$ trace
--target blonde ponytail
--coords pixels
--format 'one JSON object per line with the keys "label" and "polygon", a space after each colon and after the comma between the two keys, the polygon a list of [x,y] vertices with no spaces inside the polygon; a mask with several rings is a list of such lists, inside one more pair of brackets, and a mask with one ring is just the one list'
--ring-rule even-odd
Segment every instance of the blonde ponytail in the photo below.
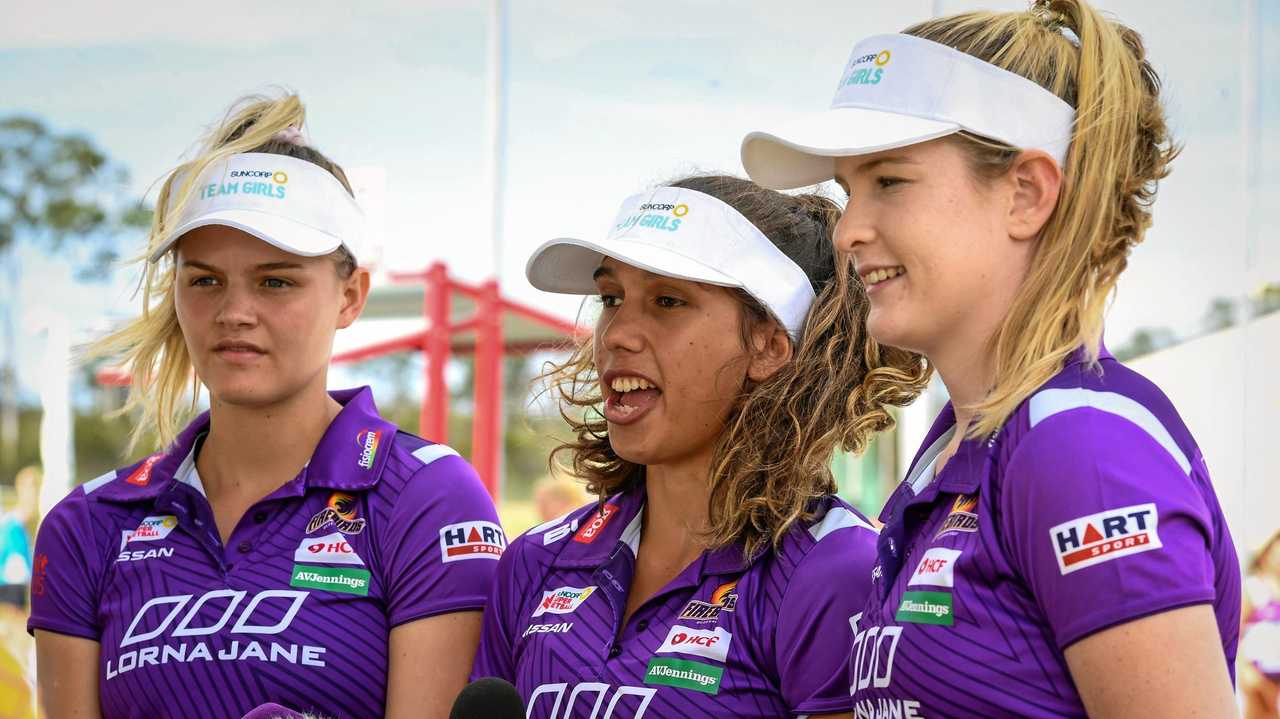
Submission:
{"label": "blonde ponytail", "polygon": [[[343,170],[314,149],[277,138],[277,134],[291,127],[301,130],[305,122],[305,108],[297,95],[287,94],[279,97],[249,96],[235,102],[223,120],[201,139],[194,159],[175,168],[162,182],[148,239],[146,252],[135,260],[144,266],[138,289],[142,297],[142,315],[86,348],[84,359],[109,358],[122,363],[133,376],[123,413],[137,411],[140,415],[132,430],[127,451],[129,455],[153,434],[161,447],[171,443],[195,408],[201,383],[195,373],[178,320],[174,300],[176,271],[171,254],[154,264],[146,260],[169,233],[194,193],[195,179],[209,166],[237,153],[262,152],[293,156],[318,164],[331,172],[351,191]],[[355,268],[352,260],[347,275]]]}
{"label": "blonde ponytail", "polygon": [[[989,395],[976,408],[977,418],[969,430],[971,436],[984,436],[998,429],[1023,400],[1060,370],[1069,354],[1084,345],[1091,362],[1098,356],[1105,307],[1133,247],[1141,242],[1151,222],[1151,207],[1158,181],[1166,176],[1179,149],[1171,140],[1159,96],[1160,80],[1148,61],[1140,35],[1123,25],[1105,19],[1084,0],[1037,0],[1026,13],[975,12],[935,19],[909,28],[905,33],[945,44],[1039,83],[1076,108],[1077,114],[1058,205],[1043,229],[1030,270],[989,348],[995,360],[995,383]],[[956,139],[969,154],[976,173],[988,179],[1006,172],[1018,151],[987,139],[961,136]]]}

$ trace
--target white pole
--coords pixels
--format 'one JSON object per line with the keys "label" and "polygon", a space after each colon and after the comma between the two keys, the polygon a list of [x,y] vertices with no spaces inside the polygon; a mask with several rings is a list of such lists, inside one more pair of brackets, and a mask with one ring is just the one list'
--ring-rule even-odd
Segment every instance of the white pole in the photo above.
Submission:
{"label": "white pole", "polygon": [[489,38],[488,106],[489,152],[489,168],[492,268],[493,275],[501,284],[502,272],[502,247],[505,176],[506,97],[507,15],[507,0],[491,0],[492,14]]}
{"label": "white pole", "polygon": [[[1244,0],[1242,9],[1240,81],[1241,101],[1241,175],[1243,182],[1243,200],[1242,235],[1244,239],[1243,295],[1237,315],[1237,321],[1242,323],[1242,343],[1245,350],[1241,360],[1245,378],[1268,377],[1272,370],[1264,365],[1267,353],[1254,350],[1251,330],[1254,324],[1251,294],[1261,288],[1261,273],[1257,232],[1255,227],[1257,187],[1257,163],[1256,159],[1258,110],[1257,99],[1260,13],[1258,0]],[[1245,508],[1260,506],[1253,502],[1264,497],[1265,488],[1260,481],[1254,489],[1252,479],[1261,480],[1266,469],[1250,461],[1265,441],[1254,423],[1254,414],[1261,414],[1266,403],[1261,405],[1251,402],[1251,392],[1246,388],[1240,399],[1245,431],[1241,433],[1240,448],[1242,463],[1241,490],[1238,495],[1242,505],[1237,508],[1237,516],[1245,517],[1244,538],[1239,550],[1242,554],[1261,541],[1270,518],[1256,512],[1252,517]]]}

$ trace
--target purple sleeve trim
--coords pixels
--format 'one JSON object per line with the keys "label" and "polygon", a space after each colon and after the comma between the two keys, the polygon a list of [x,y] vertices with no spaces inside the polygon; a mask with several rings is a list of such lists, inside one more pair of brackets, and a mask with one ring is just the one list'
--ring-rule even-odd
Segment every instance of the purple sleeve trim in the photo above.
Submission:
{"label": "purple sleeve trim", "polygon": [[33,636],[36,629],[66,635],[89,639],[96,642],[100,641],[100,634],[96,630],[44,618],[31,617],[27,624],[27,632]]}
{"label": "purple sleeve trim", "polygon": [[1065,651],[1067,647],[1091,635],[1112,627],[1171,610],[1201,604],[1211,604],[1216,597],[1212,588],[1198,588],[1192,591],[1186,591],[1157,597],[1153,603],[1151,596],[1142,596],[1142,607],[1133,606],[1121,607],[1113,611],[1088,617],[1083,621],[1074,623],[1057,632],[1059,649]]}
{"label": "purple sleeve trim", "polygon": [[483,611],[487,602],[487,596],[481,595],[471,595],[473,596],[452,597],[447,601],[438,602],[423,606],[414,606],[412,610],[392,615],[389,619],[389,627],[393,628],[416,620],[444,614],[466,611]]}
{"label": "purple sleeve trim", "polygon": [[792,714],[797,716],[824,713],[833,713],[852,712],[854,708],[854,703],[851,696],[838,699],[813,700],[804,702],[790,710]]}

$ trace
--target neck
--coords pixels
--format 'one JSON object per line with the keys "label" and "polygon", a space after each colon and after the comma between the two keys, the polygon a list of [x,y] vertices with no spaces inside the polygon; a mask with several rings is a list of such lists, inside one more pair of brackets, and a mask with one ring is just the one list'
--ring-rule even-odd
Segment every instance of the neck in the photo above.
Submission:
{"label": "neck", "polygon": [[925,353],[929,361],[936,369],[950,395],[956,418],[957,435],[963,435],[975,415],[973,408],[987,397],[994,382],[994,364],[986,345],[986,338],[974,342],[966,342],[934,352]]}
{"label": "neck", "polygon": [[709,480],[712,446],[697,455],[676,463],[646,466],[646,481],[647,498],[643,527],[642,543],[668,557],[683,567],[701,554],[705,547],[702,535],[709,527],[707,506],[710,490]]}
{"label": "neck", "polygon": [[231,495],[261,498],[296,476],[309,461],[324,433],[342,407],[321,388],[317,391],[306,391],[269,406],[238,406],[212,399],[210,409],[210,429],[197,460],[197,468],[209,499]]}

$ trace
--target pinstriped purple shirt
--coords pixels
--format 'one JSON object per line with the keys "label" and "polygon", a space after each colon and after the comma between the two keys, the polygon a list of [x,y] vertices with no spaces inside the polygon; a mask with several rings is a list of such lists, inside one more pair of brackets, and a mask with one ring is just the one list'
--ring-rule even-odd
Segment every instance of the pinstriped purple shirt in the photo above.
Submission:
{"label": "pinstriped purple shirt", "polygon": [[100,688],[104,717],[206,716],[237,717],[265,701],[327,716],[377,717],[384,712],[389,629],[425,616],[483,607],[505,542],[492,504],[471,467],[450,449],[401,432],[377,414],[369,388],[333,393],[344,406],[324,435],[305,470],[249,509],[223,546],[194,467],[194,449],[210,423],[206,414],[191,424],[168,451],[74,489],[44,520],[36,544],[39,567],[28,627],[91,639],[101,643]]}

